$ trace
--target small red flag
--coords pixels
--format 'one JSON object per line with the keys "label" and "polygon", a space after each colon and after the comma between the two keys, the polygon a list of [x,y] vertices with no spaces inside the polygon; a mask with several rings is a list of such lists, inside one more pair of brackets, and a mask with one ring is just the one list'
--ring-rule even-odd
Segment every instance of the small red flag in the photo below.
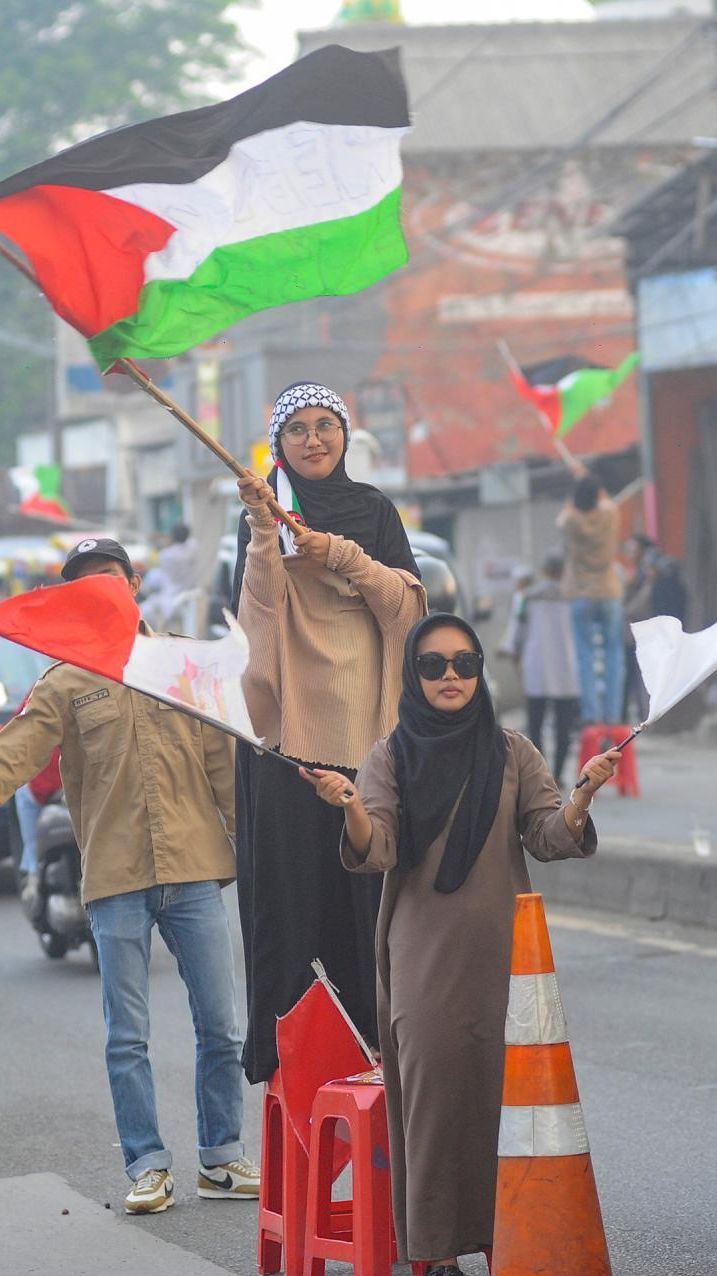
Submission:
{"label": "small red flag", "polygon": [[318,1089],[328,1082],[365,1072],[368,1061],[347,1021],[336,1004],[323,980],[317,979],[289,1012],[277,1020],[277,1046],[282,1081],[288,1115],[297,1136],[308,1155],[311,1124],[311,1110]]}

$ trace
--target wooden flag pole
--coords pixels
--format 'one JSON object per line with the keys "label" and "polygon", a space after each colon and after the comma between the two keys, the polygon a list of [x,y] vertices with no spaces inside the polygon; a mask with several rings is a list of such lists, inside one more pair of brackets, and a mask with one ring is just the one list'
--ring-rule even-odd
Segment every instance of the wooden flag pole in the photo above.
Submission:
{"label": "wooden flag pole", "polygon": [[[550,436],[552,443],[561,459],[572,473],[577,476],[581,476],[586,472],[585,467],[572,453],[561,438],[554,433],[552,424],[546,414],[536,407],[536,412],[544,427]],[[500,339],[497,344],[500,353],[509,369],[520,374],[521,370],[507,344],[504,340]]]}
{"label": "wooden flag pole", "polygon": [[[167,410],[224,464],[239,478],[250,476],[252,472],[239,463],[227,449],[204,430],[194,418],[186,412],[169,396],[163,392],[133,360],[126,358],[119,358],[112,370],[119,369],[128,376],[152,399]],[[267,503],[268,507],[277,519],[282,522],[295,534],[306,529],[284,510],[276,499],[272,497]]]}
{"label": "wooden flag pole", "polygon": [[[168,411],[239,478],[250,476],[251,471],[244,467],[216,440],[210,435],[187,413],[152,381],[132,359],[119,358],[114,366],[132,379],[145,393]],[[0,242],[0,255],[22,274],[36,287],[42,289],[33,271],[21,258]],[[286,512],[276,499],[272,498],[267,504],[272,513],[295,534],[306,529]]]}

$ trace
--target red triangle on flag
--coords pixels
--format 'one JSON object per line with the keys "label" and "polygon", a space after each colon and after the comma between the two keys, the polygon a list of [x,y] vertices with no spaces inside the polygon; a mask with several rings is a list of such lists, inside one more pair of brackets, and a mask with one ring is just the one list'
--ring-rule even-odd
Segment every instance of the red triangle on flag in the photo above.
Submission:
{"label": "red triangle on flag", "polygon": [[75,581],[29,591],[0,603],[0,635],[53,658],[120,682],[137,636],[140,613],[127,581],[108,575],[91,575]]}

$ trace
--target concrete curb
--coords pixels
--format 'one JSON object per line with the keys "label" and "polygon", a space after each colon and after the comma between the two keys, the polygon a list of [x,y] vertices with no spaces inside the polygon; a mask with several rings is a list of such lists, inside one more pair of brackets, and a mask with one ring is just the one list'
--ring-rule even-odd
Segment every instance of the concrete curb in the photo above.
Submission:
{"label": "concrete curb", "polygon": [[693,858],[672,858],[667,847],[660,853],[641,853],[621,849],[608,843],[601,844],[595,857],[585,861],[568,860],[545,864],[530,860],[529,869],[534,887],[547,901],[655,920],[665,920],[717,930],[717,864]]}

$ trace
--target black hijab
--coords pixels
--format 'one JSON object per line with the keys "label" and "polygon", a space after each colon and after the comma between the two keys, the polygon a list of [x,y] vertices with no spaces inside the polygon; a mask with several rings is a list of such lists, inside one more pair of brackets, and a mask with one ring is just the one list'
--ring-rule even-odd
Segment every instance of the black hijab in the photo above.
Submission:
{"label": "black hijab", "polygon": [[472,628],[464,620],[447,613],[437,613],[421,619],[407,636],[404,653],[403,688],[399,703],[399,722],[390,738],[400,798],[398,866],[406,871],[420,864],[427,850],[440,834],[463,790],[433,887],[443,893],[452,893],[464,883],[484,845],[498,811],[505,763],[505,736],[497,724],[491,698],[482,675],[473,700],[452,714],[432,707],[424,696],[416,665],[418,641],[434,629],[451,626],[464,630],[472,647],[482,655],[482,647]]}
{"label": "black hijab", "polygon": [[[331,474],[323,479],[304,478],[295,471],[282,454],[281,462],[300,505],[304,521],[311,530],[336,534],[356,542],[372,558],[388,567],[404,569],[420,580],[420,572],[412,553],[406,533],[395,506],[379,489],[369,484],[351,480],[345,472],[345,451]],[[237,553],[232,599],[232,611],[237,612],[245,565],[247,547],[252,537],[245,509],[239,523]],[[267,478],[276,493],[278,472],[275,466]]]}

